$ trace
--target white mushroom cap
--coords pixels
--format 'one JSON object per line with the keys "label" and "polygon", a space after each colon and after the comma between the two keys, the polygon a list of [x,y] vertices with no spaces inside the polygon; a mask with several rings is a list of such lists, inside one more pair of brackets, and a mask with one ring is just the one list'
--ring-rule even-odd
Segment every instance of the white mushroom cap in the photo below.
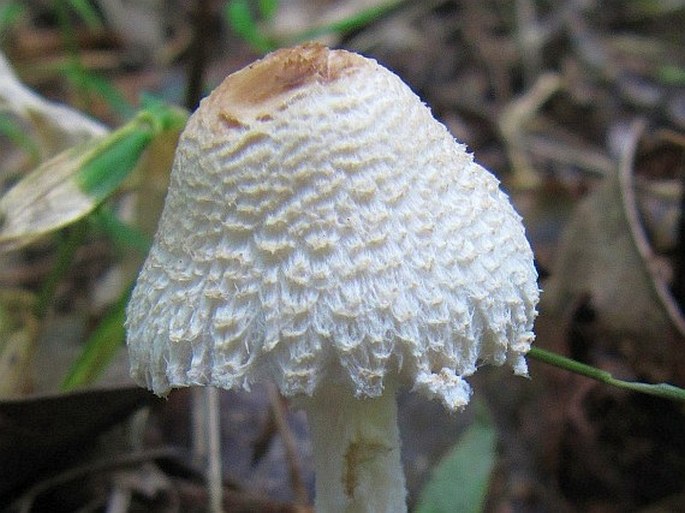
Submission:
{"label": "white mushroom cap", "polygon": [[471,390],[463,377],[473,374],[480,363],[510,364],[517,374],[526,374],[525,354],[529,349],[539,293],[533,256],[520,219],[493,176],[479,165],[398,77],[374,61],[351,53],[312,44],[276,52],[230,76],[201,104],[180,138],[168,194],[154,244],[137,281],[126,315],[132,377],[161,395],[178,386],[209,385],[230,389],[270,378],[286,396],[312,395],[322,381],[348,385],[358,397],[379,397],[389,379],[439,399],[451,410],[467,404]]}

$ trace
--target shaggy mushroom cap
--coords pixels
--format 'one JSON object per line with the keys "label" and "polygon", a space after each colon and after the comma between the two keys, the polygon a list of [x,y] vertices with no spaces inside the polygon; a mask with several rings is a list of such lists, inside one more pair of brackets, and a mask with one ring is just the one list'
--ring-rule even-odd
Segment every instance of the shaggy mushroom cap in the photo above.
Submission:
{"label": "shaggy mushroom cap", "polygon": [[156,237],[126,311],[132,377],[161,395],[178,386],[210,385],[228,389],[272,379],[286,396],[312,395],[322,381],[349,386],[358,397],[379,397],[388,379],[439,399],[451,410],[466,405],[471,391],[465,380],[481,363],[510,364],[516,373],[525,374],[539,292],[532,254],[520,220],[493,175],[481,168],[401,79],[372,60],[351,53],[312,44],[278,51],[226,78],[191,117],[178,145],[169,190]]}

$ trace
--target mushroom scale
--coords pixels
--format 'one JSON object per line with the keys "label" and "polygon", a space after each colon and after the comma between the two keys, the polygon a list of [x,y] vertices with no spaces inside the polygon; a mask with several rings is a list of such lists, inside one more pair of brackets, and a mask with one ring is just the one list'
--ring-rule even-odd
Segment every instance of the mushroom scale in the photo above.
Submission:
{"label": "mushroom scale", "polygon": [[323,382],[348,387],[357,398],[379,398],[389,382],[421,391],[455,411],[467,404],[471,390],[465,380],[481,363],[510,364],[518,375],[527,373],[524,357],[530,346],[539,292],[532,254],[519,217],[493,175],[483,169],[397,76],[368,58],[312,44],[276,52],[229,77],[200,106],[190,119],[179,141],[167,198],[154,243],[136,284],[126,314],[132,377],[158,394],[166,394],[172,387],[198,385],[248,389],[256,381],[273,380],[285,396],[312,396]]}

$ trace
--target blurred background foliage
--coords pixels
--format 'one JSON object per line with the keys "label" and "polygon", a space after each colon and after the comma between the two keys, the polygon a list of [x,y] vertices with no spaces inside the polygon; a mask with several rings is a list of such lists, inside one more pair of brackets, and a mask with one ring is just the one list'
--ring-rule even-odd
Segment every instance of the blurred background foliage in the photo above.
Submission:
{"label": "blurred background foliage", "polygon": [[[152,238],[164,197],[176,140],[197,101],[229,74],[271,49],[312,39],[372,56],[398,73],[503,184],[523,216],[535,251],[544,291],[536,346],[580,361],[577,371],[599,378],[685,385],[685,224],[682,217],[685,162],[685,6],[682,1],[618,0],[415,0],[0,0],[0,511],[204,511],[207,502],[199,464],[205,450],[188,417],[190,395],[181,390],[161,404],[128,379],[123,323],[126,298]],[[682,404],[607,386],[534,362],[529,382],[489,369],[476,375],[477,406],[455,418],[407,393],[399,398],[410,507],[420,512],[668,512],[685,510],[685,417]],[[265,388],[248,395],[231,391],[221,395],[227,511],[307,511],[311,503],[312,478],[304,419]]]}

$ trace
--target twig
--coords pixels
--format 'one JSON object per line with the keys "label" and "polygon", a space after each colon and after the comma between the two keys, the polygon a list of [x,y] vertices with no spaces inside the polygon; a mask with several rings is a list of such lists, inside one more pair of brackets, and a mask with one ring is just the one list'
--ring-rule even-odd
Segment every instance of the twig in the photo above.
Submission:
{"label": "twig", "polygon": [[619,388],[642,393],[667,399],[685,402],[685,389],[683,389],[667,383],[651,384],[639,382],[626,381],[615,378],[611,373],[546,350],[536,347],[532,347],[526,356],[554,366],[598,381]]}
{"label": "twig", "polygon": [[638,142],[645,128],[646,122],[640,119],[635,121],[631,126],[620,156],[618,178],[623,209],[633,242],[644,264],[655,292],[673,325],[681,336],[685,337],[685,319],[667,285],[660,277],[656,264],[656,259],[639,217],[635,195],[633,175],[633,165]]}
{"label": "twig", "polygon": [[[290,504],[272,500],[263,494],[257,495],[228,488],[225,494],[224,504],[228,512],[233,513],[314,513],[312,508],[305,508]],[[178,492],[179,499],[179,511],[196,511],[199,505],[201,510],[208,500],[206,487],[189,480],[174,478],[172,487]]]}
{"label": "twig", "polygon": [[515,4],[516,20],[516,32],[521,51],[521,58],[523,66],[525,85],[531,85],[534,79],[540,71],[542,62],[541,51],[542,44],[539,25],[537,21],[536,10],[534,3],[530,0],[516,0]]}
{"label": "twig", "polygon": [[221,439],[219,408],[219,397],[218,390],[214,387],[209,386],[205,387],[193,387],[191,395],[192,456],[193,466],[205,469],[205,478],[209,500],[209,510],[213,513],[220,513],[223,509],[223,491]]}
{"label": "twig", "polygon": [[197,0],[194,18],[194,32],[189,54],[188,84],[186,92],[185,103],[186,108],[192,111],[196,109],[202,96],[204,83],[204,74],[207,58],[207,44],[210,31],[209,27],[211,23],[211,8],[209,0]]}
{"label": "twig", "polygon": [[223,493],[221,445],[219,389],[213,387],[206,387],[208,440],[209,455],[208,462],[208,483],[210,503],[210,511],[213,513],[221,513],[223,510]]}
{"label": "twig", "polygon": [[59,474],[40,482],[33,486],[14,502],[12,509],[24,513],[29,513],[36,498],[50,489],[84,477],[91,474],[136,465],[142,462],[172,457],[177,455],[177,451],[171,448],[165,448],[146,450],[111,458],[111,457],[69,469]]}
{"label": "twig", "polygon": [[303,506],[309,504],[309,496],[303,481],[298,449],[293,435],[287,422],[281,396],[274,385],[270,384],[268,387],[268,394],[276,426],[284,444],[292,486],[294,492],[296,505]]}
{"label": "twig", "polygon": [[125,513],[129,511],[132,495],[131,489],[127,487],[123,487],[116,483],[108,499],[105,513]]}
{"label": "twig", "polygon": [[203,387],[192,387],[190,392],[191,398],[190,410],[191,440],[191,460],[193,465],[197,468],[205,468],[209,453],[207,432],[208,434],[208,428],[207,424],[208,418],[206,396],[206,389]]}
{"label": "twig", "polygon": [[534,116],[545,102],[562,87],[562,82],[559,75],[552,73],[546,73],[539,76],[535,83],[525,95],[509,103],[502,111],[498,123],[500,132],[505,142],[514,173],[514,180],[517,186],[524,188],[533,188],[539,184],[540,180],[527,155],[524,142],[525,126]]}
{"label": "twig", "polygon": [[590,176],[604,178],[615,172],[615,163],[600,150],[593,147],[568,144],[554,139],[548,136],[529,134],[526,138],[525,143],[529,152],[537,157],[560,164],[577,168]]}

